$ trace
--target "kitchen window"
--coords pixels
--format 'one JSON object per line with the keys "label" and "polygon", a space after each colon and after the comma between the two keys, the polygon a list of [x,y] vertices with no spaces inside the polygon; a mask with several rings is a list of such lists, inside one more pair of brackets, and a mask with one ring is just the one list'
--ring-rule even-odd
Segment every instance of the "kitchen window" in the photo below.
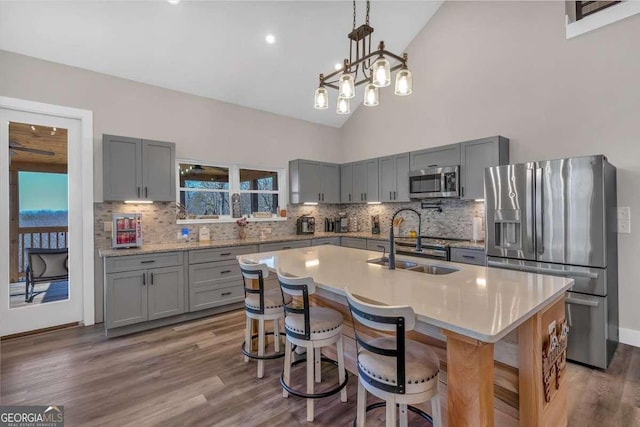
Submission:
{"label": "kitchen window", "polygon": [[231,165],[196,163],[188,160],[178,160],[178,202],[184,207],[186,218],[178,221],[179,223],[198,222],[225,222],[234,221],[234,214],[233,200],[237,197],[239,201],[236,211],[239,216],[250,217],[254,220],[279,220],[278,213],[278,208],[285,205],[284,192],[284,169],[255,167],[240,165]]}

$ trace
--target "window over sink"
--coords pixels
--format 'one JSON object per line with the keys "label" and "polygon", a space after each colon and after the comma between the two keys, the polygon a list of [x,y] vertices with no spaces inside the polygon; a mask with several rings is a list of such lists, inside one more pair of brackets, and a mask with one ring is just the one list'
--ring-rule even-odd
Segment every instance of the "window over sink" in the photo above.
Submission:
{"label": "window over sink", "polygon": [[[259,167],[230,164],[215,164],[182,159],[177,159],[177,165],[178,193],[177,200],[185,209],[185,219],[177,221],[181,223],[190,222],[224,222],[233,221],[239,217],[250,217],[256,220],[274,220],[279,219],[279,207],[286,205],[284,187],[284,169]],[[238,201],[234,211],[234,200]]]}

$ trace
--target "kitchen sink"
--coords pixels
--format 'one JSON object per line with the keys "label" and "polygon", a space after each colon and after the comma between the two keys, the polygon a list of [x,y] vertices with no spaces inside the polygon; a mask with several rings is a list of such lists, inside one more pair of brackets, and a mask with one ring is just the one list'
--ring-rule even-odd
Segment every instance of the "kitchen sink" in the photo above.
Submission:
{"label": "kitchen sink", "polygon": [[[400,269],[409,269],[418,267],[418,264],[410,261],[396,260],[395,263],[395,268]],[[387,267],[389,266],[389,262],[388,258],[376,258],[367,260],[368,263],[379,265]]]}
{"label": "kitchen sink", "polygon": [[418,265],[418,266],[407,268],[408,271],[411,271],[423,273],[435,275],[441,275],[453,273],[459,271],[459,269],[455,268],[439,266],[435,265]]}

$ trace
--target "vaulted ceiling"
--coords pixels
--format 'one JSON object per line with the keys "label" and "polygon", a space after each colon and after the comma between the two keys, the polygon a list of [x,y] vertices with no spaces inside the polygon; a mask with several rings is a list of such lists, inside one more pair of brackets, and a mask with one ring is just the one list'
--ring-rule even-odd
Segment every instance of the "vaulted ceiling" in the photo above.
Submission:
{"label": "vaulted ceiling", "polygon": [[[348,34],[353,26],[352,1],[183,1],[175,6],[165,1],[54,1],[0,1],[0,49],[14,52],[158,86],[335,127],[341,127],[349,116],[335,114],[335,91],[330,92],[331,104],[329,110],[314,110],[313,95],[320,73],[328,73],[349,54]],[[374,1],[371,5],[370,24],[375,28],[373,43],[384,40],[388,50],[401,54],[438,9],[442,1]],[[357,27],[364,21],[365,1],[358,1]],[[264,37],[269,33],[275,36],[275,44],[267,44]],[[352,113],[362,100],[359,92],[352,105]]]}

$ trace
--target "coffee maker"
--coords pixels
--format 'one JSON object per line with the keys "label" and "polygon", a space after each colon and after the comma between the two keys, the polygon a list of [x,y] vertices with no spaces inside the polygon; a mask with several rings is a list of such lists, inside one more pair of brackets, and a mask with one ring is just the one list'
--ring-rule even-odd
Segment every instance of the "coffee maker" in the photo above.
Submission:
{"label": "coffee maker", "polygon": [[347,216],[345,212],[339,212],[339,216],[337,220],[336,231],[337,232],[339,232],[344,233],[349,232],[349,221]]}
{"label": "coffee maker", "polygon": [[296,230],[297,234],[314,234],[315,230],[315,218],[310,216],[302,215],[297,219],[296,226]]}

